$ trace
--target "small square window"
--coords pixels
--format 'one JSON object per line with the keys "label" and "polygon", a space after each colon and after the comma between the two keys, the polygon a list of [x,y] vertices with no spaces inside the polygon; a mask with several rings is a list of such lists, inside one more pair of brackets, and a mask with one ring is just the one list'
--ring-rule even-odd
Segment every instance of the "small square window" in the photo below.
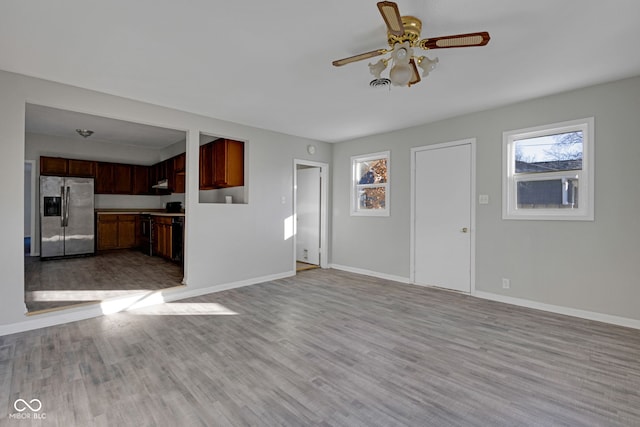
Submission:
{"label": "small square window", "polygon": [[552,220],[564,219],[577,220],[593,220],[593,118],[589,118],[533,128],[507,132],[503,134],[504,157],[503,176],[503,219],[529,219]]}
{"label": "small square window", "polygon": [[356,156],[352,157],[352,174],[351,215],[368,215],[389,216],[389,152],[388,152],[377,153],[364,156]]}

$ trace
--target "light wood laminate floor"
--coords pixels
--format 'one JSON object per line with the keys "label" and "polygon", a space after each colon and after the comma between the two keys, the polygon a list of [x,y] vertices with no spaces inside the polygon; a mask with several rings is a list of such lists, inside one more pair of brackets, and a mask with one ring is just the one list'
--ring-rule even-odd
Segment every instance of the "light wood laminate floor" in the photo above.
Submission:
{"label": "light wood laminate floor", "polygon": [[163,289],[182,285],[183,273],[180,266],[157,256],[148,256],[137,250],[100,251],[94,256],[81,257],[41,261],[39,257],[25,257],[25,302],[30,313],[75,305],[101,301],[110,297],[123,295],[134,291]]}
{"label": "light wood laminate floor", "polygon": [[[439,290],[413,286],[332,270],[313,270],[300,272],[294,277],[218,293],[178,302],[22,333],[0,337],[0,425],[83,426],[386,426],[640,426],[640,331],[517,307]],[[16,399],[40,399],[46,422],[9,419]]]}

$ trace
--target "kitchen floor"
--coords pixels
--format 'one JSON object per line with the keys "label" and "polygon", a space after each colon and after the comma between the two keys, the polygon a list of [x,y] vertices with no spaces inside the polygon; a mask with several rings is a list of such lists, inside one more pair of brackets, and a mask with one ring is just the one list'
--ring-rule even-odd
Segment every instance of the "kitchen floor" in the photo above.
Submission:
{"label": "kitchen floor", "polygon": [[156,256],[151,257],[135,250],[102,251],[95,256],[42,261],[37,257],[25,256],[25,300],[29,313],[45,310],[51,310],[78,304],[93,303],[112,297],[125,295],[131,291],[163,289],[182,285],[183,273],[180,266]]}

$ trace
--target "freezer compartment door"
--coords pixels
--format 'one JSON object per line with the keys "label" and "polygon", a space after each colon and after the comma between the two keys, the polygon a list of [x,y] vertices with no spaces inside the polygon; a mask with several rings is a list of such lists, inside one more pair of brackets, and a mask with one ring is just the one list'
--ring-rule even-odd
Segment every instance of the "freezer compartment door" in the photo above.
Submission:
{"label": "freezer compartment door", "polygon": [[41,257],[56,257],[64,255],[64,238],[63,215],[64,210],[63,201],[64,200],[62,192],[64,187],[64,178],[58,177],[44,176],[40,178],[40,203]]}
{"label": "freezer compartment door", "polygon": [[95,249],[94,242],[94,182],[92,178],[66,178],[65,183],[65,212],[62,217],[66,225],[64,239],[65,255],[77,255],[94,253]]}

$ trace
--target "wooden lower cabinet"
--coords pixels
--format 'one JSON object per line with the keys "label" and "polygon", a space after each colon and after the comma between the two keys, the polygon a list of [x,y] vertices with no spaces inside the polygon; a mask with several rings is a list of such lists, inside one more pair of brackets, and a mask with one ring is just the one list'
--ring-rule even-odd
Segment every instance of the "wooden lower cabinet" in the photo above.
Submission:
{"label": "wooden lower cabinet", "polygon": [[105,250],[118,248],[118,215],[98,215],[97,224],[97,250]]}
{"label": "wooden lower cabinet", "polygon": [[97,214],[97,250],[121,249],[134,248],[137,246],[136,230],[136,217],[139,215],[131,214]]}
{"label": "wooden lower cabinet", "polygon": [[154,216],[153,221],[153,254],[169,259],[172,259],[172,218],[168,217]]}

